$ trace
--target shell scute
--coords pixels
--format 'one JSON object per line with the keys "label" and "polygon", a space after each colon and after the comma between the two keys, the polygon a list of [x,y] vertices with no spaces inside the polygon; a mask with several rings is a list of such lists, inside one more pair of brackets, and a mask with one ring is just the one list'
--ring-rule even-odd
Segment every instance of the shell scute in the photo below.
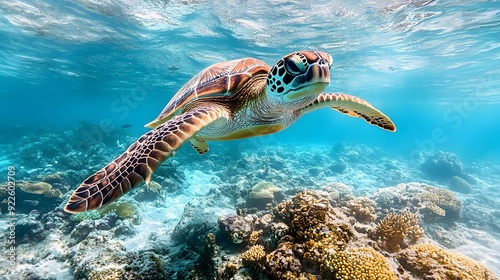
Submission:
{"label": "shell scute", "polygon": [[196,75],[190,80],[179,90],[165,107],[156,119],[145,126],[153,128],[163,123],[181,111],[183,107],[191,101],[198,99],[205,96],[220,96],[229,95],[246,82],[256,73],[269,72],[270,66],[259,60],[252,58],[241,59],[221,62],[208,67]]}

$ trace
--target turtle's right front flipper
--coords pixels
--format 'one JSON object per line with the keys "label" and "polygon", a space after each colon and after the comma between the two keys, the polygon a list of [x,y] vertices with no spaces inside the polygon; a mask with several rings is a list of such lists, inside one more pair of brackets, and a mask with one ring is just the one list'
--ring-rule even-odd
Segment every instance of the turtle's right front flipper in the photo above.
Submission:
{"label": "turtle's right front flipper", "polygon": [[219,106],[208,106],[194,109],[173,118],[142,136],[134,143],[119,157],[102,169],[85,180],[73,193],[64,209],[66,212],[75,213],[95,209],[108,204],[138,185],[143,181],[149,182],[152,174],[162,162],[172,155],[172,153],[204,127],[221,118],[229,118],[226,110]]}

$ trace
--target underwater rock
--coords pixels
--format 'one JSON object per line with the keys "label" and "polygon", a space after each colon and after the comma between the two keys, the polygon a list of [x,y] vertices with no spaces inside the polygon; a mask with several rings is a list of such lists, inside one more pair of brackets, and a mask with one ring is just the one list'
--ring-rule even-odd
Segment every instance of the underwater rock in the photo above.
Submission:
{"label": "underwater rock", "polygon": [[124,237],[129,237],[134,236],[137,232],[137,231],[134,227],[129,220],[118,220],[116,223],[115,227],[113,228],[114,236],[123,238]]}
{"label": "underwater rock", "polygon": [[165,264],[159,255],[152,252],[147,251],[139,253],[134,252],[127,255],[128,259],[130,259],[130,263],[127,264],[125,268],[125,279],[132,279],[155,280],[168,279],[167,273],[164,268]]}
{"label": "underwater rock", "polygon": [[276,203],[275,197],[275,193],[278,193],[281,189],[269,181],[261,181],[252,187],[247,199],[246,204],[246,208],[252,208],[254,207],[260,209],[266,209],[268,204]]}
{"label": "underwater rock", "polygon": [[119,243],[99,234],[91,233],[87,237],[70,249],[67,256],[74,269],[74,279],[102,280],[100,279],[123,279],[126,273],[125,268],[129,261],[125,248]]}
{"label": "underwater rock", "polygon": [[471,185],[465,180],[462,178],[458,176],[453,176],[455,177],[452,177],[449,183],[449,188],[454,191],[466,194],[468,194],[472,193],[473,189]]}
{"label": "underwater rock", "polygon": [[95,221],[93,220],[84,220],[75,226],[75,228],[71,231],[70,236],[69,246],[73,246],[79,243],[87,238],[91,232],[93,232],[95,228]]}
{"label": "underwater rock", "polygon": [[216,205],[215,202],[218,200],[213,196],[209,196],[204,199],[195,198],[186,204],[184,211],[180,220],[175,227],[172,235],[173,241],[177,244],[184,244],[188,246],[193,247],[197,245],[200,239],[201,239],[207,234],[211,232],[216,232],[218,228],[218,217],[227,213],[227,208],[225,208],[221,198]]}
{"label": "underwater rock", "polygon": [[16,221],[16,237],[15,235],[16,240],[16,244],[28,243],[33,242],[39,242],[43,241],[46,237],[46,233],[44,230],[44,226],[41,221],[37,220],[40,215],[37,210],[33,210],[29,215]]}
{"label": "underwater rock", "polygon": [[253,223],[257,218],[252,215],[244,216],[244,217],[236,215],[231,215],[222,217],[218,220],[219,228],[221,231],[222,235],[227,237],[225,239],[237,244],[244,242],[248,242],[252,233],[254,230]]}
{"label": "underwater rock", "polygon": [[456,154],[440,151],[436,153],[427,157],[424,162],[420,167],[421,171],[425,173],[430,179],[442,182],[448,182],[452,177],[457,176],[464,176],[465,174],[462,163]]}
{"label": "underwater rock", "polygon": [[345,162],[341,160],[338,160],[328,165],[328,169],[334,173],[337,174],[342,174],[346,170],[348,166]]}

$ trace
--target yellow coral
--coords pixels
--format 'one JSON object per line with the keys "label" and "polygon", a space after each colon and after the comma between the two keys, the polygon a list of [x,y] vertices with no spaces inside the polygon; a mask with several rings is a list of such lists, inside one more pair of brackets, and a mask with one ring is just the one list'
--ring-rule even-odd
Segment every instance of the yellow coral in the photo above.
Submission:
{"label": "yellow coral", "polygon": [[52,183],[54,182],[58,182],[62,181],[64,177],[64,173],[59,171],[59,172],[48,174],[42,175],[41,177],[41,181]]}
{"label": "yellow coral", "polygon": [[249,244],[251,245],[255,244],[258,240],[263,231],[261,230],[257,231],[252,231],[252,233],[250,235],[249,240]]}
{"label": "yellow coral", "polygon": [[452,191],[427,185],[423,185],[423,191],[416,196],[421,201],[424,206],[439,216],[444,216],[448,214],[447,211],[457,214],[459,214],[462,208],[462,204],[461,202]]}
{"label": "yellow coral", "polygon": [[244,261],[253,262],[257,262],[263,259],[266,255],[264,248],[262,245],[255,245],[251,247],[248,250],[241,254],[241,259]]}
{"label": "yellow coral", "polygon": [[24,181],[20,181],[15,185],[18,187],[23,191],[27,193],[42,195],[43,195],[48,198],[58,198],[62,196],[62,195],[61,191],[57,189],[53,189],[52,185],[48,183],[44,182],[34,182]]}
{"label": "yellow coral", "polygon": [[89,272],[88,277],[89,280],[119,280],[123,279],[124,273],[124,272],[123,268],[113,267],[107,267],[109,268],[105,268],[97,270],[93,270]]}
{"label": "yellow coral", "polygon": [[149,190],[153,192],[158,193],[161,188],[161,186],[158,182],[154,181],[150,181],[146,186]]}
{"label": "yellow coral", "polygon": [[424,231],[418,224],[418,219],[416,215],[407,211],[401,214],[391,213],[377,224],[373,237],[382,241],[382,247],[388,251],[393,252],[399,251],[401,249],[401,245],[409,243],[410,244],[415,244],[418,240],[424,236]]}
{"label": "yellow coral", "polygon": [[391,270],[384,256],[377,252],[371,247],[352,248],[351,247],[343,251],[339,251],[327,254],[322,267],[322,272],[326,280],[327,279],[350,280],[354,279],[359,280],[388,280],[397,279],[395,275]]}
{"label": "yellow coral", "polygon": [[131,203],[127,202],[115,202],[100,210],[98,210],[101,215],[102,216],[103,216],[108,213],[113,212],[117,214],[119,218],[130,218],[134,217],[134,216],[137,211],[136,207]]}
{"label": "yellow coral", "polygon": [[349,213],[354,216],[358,220],[364,222],[370,222],[374,221],[376,217],[375,212],[376,205],[374,201],[366,197],[357,197],[347,202],[346,206],[349,210]]}
{"label": "yellow coral", "polygon": [[463,255],[449,252],[435,245],[423,243],[410,246],[409,248],[400,252],[398,259],[405,269],[410,271],[420,278],[439,279],[486,280],[491,280],[498,279],[492,272],[483,265],[476,261]]}

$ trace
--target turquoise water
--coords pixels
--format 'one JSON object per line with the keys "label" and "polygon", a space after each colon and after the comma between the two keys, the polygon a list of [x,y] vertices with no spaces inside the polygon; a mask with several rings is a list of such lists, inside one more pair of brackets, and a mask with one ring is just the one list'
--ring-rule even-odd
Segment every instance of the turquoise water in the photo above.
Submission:
{"label": "turquoise water", "polygon": [[[454,153],[479,183],[475,197],[462,198],[471,203],[489,197],[491,205],[498,203],[500,152],[500,9],[500,1],[408,1],[275,1],[137,1],[117,0],[95,1],[86,0],[54,1],[17,0],[0,2],[0,95],[3,99],[0,114],[0,142],[3,152],[0,162],[0,171],[12,165],[19,171],[18,180],[35,181],[46,173],[64,172],[69,178],[61,186],[63,201],[80,182],[116,157],[137,138],[148,131],[143,125],[155,118],[182,85],[205,67],[218,62],[252,56],[272,65],[284,55],[297,50],[319,50],[330,53],[334,59],[328,92],[342,92],[363,98],[388,115],[397,126],[397,132],[389,133],[356,119],[325,109],[306,115],[285,131],[264,137],[212,144],[209,154],[199,158],[189,147],[183,147],[176,158],[165,166],[187,175],[192,167],[200,170],[199,178],[178,179],[186,189],[206,180],[215,185],[212,175],[223,183],[225,177],[219,174],[226,163],[237,161],[251,153],[268,155],[274,147],[291,147],[313,155],[342,143],[363,154],[357,147],[377,148],[386,158],[400,162],[401,172],[410,174],[403,179],[389,183],[349,176],[312,178],[316,187],[328,181],[344,179],[359,188],[387,187],[410,181],[421,181],[446,187],[446,183],[420,174],[418,168],[426,158],[440,151]],[[178,213],[167,222],[175,226],[188,199],[204,192],[193,191],[178,199]],[[495,254],[484,263],[498,274],[500,261]],[[74,267],[60,266],[62,280],[72,275]],[[484,211],[500,216],[498,205]],[[498,235],[490,248],[494,253],[499,243]],[[165,200],[175,204],[172,192]],[[65,158],[79,163],[60,163]],[[500,234],[494,230],[484,229],[491,235]],[[164,170],[159,175],[167,178],[169,173]],[[150,208],[148,217],[157,217]],[[366,155],[368,162],[378,157]],[[296,167],[307,171],[309,165]],[[377,169],[365,169],[367,174]],[[244,174],[247,170],[233,171]],[[79,172],[76,176],[68,170]]]}
{"label": "turquoise water", "polygon": [[[499,29],[497,1],[388,1],[381,3],[367,1],[354,4],[326,1],[312,4],[242,1],[235,3],[148,2],[142,5],[134,2],[108,1],[101,4],[84,1],[39,4],[29,1],[13,1],[2,4],[0,23],[2,44],[0,78],[4,109],[0,112],[1,128],[7,136],[11,125],[29,128],[39,125],[59,126],[72,125],[81,120],[97,122],[107,118],[116,126],[131,123],[135,136],[146,132],[141,127],[156,116],[175,93],[189,78],[205,67],[217,62],[245,57],[256,57],[271,65],[284,55],[295,50],[318,49],[331,53],[335,61],[332,71],[332,82],[326,91],[342,91],[366,99],[390,116],[398,126],[398,134],[386,134],[355,120],[348,119],[328,111],[317,112],[301,121],[288,131],[274,136],[280,139],[326,142],[341,140],[352,141],[389,148],[408,154],[420,147],[415,141],[431,139],[434,129],[443,130],[446,137],[423,150],[448,149],[470,159],[486,158],[493,160],[500,158],[500,148],[495,141],[500,132],[497,125],[499,96],[498,39]],[[313,129],[319,124],[327,129]]]}

